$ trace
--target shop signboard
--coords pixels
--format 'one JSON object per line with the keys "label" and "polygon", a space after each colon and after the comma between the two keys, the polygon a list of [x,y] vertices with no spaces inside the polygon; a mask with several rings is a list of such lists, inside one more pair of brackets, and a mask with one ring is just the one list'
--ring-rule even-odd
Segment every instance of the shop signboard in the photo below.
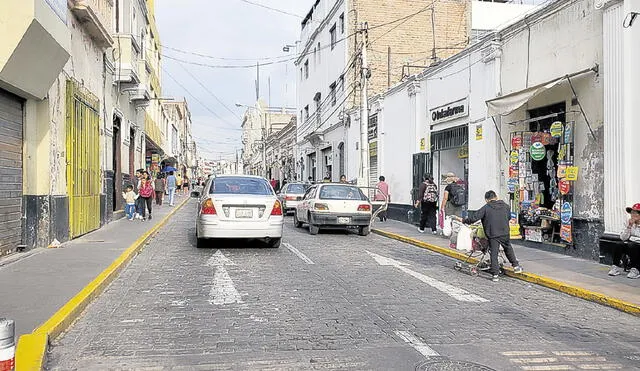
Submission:
{"label": "shop signboard", "polygon": [[512,148],[515,149],[519,149],[522,145],[522,137],[520,136],[514,136],[512,139]]}
{"label": "shop signboard", "polygon": [[510,193],[515,193],[517,188],[518,188],[519,182],[520,181],[516,178],[509,178],[507,185],[509,194]]}
{"label": "shop signboard", "polygon": [[576,181],[578,177],[578,173],[579,169],[577,166],[570,166],[566,168],[566,175],[565,179],[569,181]]}
{"label": "shop signboard", "polygon": [[566,125],[564,132],[564,143],[569,143],[573,142],[573,124],[572,122],[568,122]]}
{"label": "shop signboard", "polygon": [[530,155],[533,160],[538,161],[539,161],[545,158],[546,154],[546,150],[544,146],[541,142],[537,141],[531,145],[530,150]]}
{"label": "shop signboard", "polygon": [[562,195],[567,195],[570,191],[570,182],[564,179],[560,181],[558,186],[559,190]]}
{"label": "shop signboard", "polygon": [[420,151],[424,151],[426,148],[426,140],[425,138],[421,138],[420,141]]}
{"label": "shop signboard", "polygon": [[477,126],[476,124],[476,141],[481,141],[483,138],[483,128],[482,124],[478,124]]}
{"label": "shop signboard", "polygon": [[461,147],[458,151],[458,158],[461,159],[467,159],[469,156],[469,150],[467,146],[463,147]]}
{"label": "shop signboard", "polygon": [[526,228],[525,231],[525,239],[528,241],[538,242],[542,242],[543,241],[541,229],[535,228]]}
{"label": "shop signboard", "polygon": [[562,224],[560,230],[560,238],[565,241],[569,243],[572,243],[572,225],[570,224]]}
{"label": "shop signboard", "polygon": [[571,223],[572,213],[572,206],[570,202],[565,202],[562,204],[561,211],[561,220],[562,224],[569,224]]}
{"label": "shop signboard", "polygon": [[561,138],[563,133],[563,126],[562,122],[558,121],[555,122],[551,124],[550,130],[551,136],[555,138]]}
{"label": "shop signboard", "polygon": [[374,141],[369,143],[369,153],[370,157],[377,157],[377,141]]}
{"label": "shop signboard", "polygon": [[462,117],[468,116],[469,113],[468,108],[468,97],[466,97],[457,101],[431,109],[429,113],[431,121],[431,125],[456,119]]}

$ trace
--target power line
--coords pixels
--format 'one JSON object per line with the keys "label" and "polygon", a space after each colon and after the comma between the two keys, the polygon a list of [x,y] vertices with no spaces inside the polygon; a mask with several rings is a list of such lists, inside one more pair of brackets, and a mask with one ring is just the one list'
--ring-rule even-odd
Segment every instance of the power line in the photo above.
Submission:
{"label": "power line", "polygon": [[238,0],[255,6],[256,6],[264,8],[272,11],[291,16],[302,19],[305,17],[292,13],[275,8],[270,7],[262,4],[257,3],[247,0]]}
{"label": "power line", "polygon": [[[238,69],[255,68],[257,64],[237,65],[216,65],[185,60],[180,58],[178,58],[165,54],[161,53],[162,56],[169,59],[188,64],[194,65],[211,68],[228,69]],[[258,63],[262,66],[284,63],[292,61],[296,59],[296,57],[291,57],[291,58],[284,60],[267,62],[263,63]]]}
{"label": "power line", "polygon": [[292,57],[288,54],[278,56],[268,57],[244,58],[221,57],[199,53],[171,47],[162,44],[161,48],[174,51],[183,54],[193,55],[201,57],[210,59],[214,59],[234,61],[253,61],[266,60],[270,60],[275,59],[273,60],[289,58]]}
{"label": "power line", "polygon": [[233,111],[214,93],[209,89],[198,79],[187,69],[180,63],[177,64],[194,80],[206,91],[212,96],[229,112],[235,116],[241,121],[242,121],[242,119],[238,114]]}
{"label": "power line", "polygon": [[[193,94],[182,84],[174,77],[164,68],[161,69],[167,74],[167,75],[190,96],[204,108],[211,113],[216,117],[226,124],[232,126],[230,127],[234,127],[236,125],[230,123],[220,116],[218,114],[205,104]],[[236,130],[243,130],[240,128],[233,128]]]}

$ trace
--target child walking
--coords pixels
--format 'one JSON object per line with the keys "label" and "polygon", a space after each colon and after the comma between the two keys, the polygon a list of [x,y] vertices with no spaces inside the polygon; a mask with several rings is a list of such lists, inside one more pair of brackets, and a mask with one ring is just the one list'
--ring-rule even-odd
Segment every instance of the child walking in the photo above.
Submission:
{"label": "child walking", "polygon": [[121,193],[126,203],[125,210],[126,215],[128,220],[132,221],[134,218],[136,210],[136,200],[138,196],[133,190],[133,185],[128,185],[125,192]]}

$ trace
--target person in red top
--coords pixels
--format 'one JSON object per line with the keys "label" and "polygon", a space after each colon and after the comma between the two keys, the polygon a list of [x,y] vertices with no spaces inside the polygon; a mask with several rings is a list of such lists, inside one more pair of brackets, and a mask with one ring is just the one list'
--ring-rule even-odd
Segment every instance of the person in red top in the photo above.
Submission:
{"label": "person in red top", "polygon": [[[379,182],[377,185],[377,189],[374,197],[374,201],[385,201],[390,202],[390,196],[389,185],[386,183],[384,175],[379,177]],[[387,214],[385,210],[378,215],[381,222],[387,221]]]}
{"label": "person in red top", "polygon": [[273,189],[275,190],[277,185],[277,183],[275,179],[273,178],[271,178],[270,183]]}
{"label": "person in red top", "polygon": [[152,202],[155,192],[153,185],[148,173],[144,172],[141,181],[139,191],[139,199],[142,199],[143,201],[141,212],[143,221],[147,220],[146,210],[148,209],[148,219],[151,220],[152,218],[151,211],[152,213]]}

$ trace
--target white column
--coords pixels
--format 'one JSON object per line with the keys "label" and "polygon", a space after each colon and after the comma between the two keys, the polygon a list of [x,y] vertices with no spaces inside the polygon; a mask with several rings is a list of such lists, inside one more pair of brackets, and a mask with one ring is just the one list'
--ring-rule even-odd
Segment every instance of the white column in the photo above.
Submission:
{"label": "white column", "polygon": [[[625,194],[626,206],[640,202],[640,167],[637,162],[640,157],[640,146],[638,142],[640,135],[640,120],[638,116],[638,102],[640,102],[640,69],[638,65],[640,61],[640,15],[638,15],[632,26],[623,29],[624,77],[624,154]],[[640,0],[624,0],[624,17],[630,17],[631,12],[640,13]]]}

